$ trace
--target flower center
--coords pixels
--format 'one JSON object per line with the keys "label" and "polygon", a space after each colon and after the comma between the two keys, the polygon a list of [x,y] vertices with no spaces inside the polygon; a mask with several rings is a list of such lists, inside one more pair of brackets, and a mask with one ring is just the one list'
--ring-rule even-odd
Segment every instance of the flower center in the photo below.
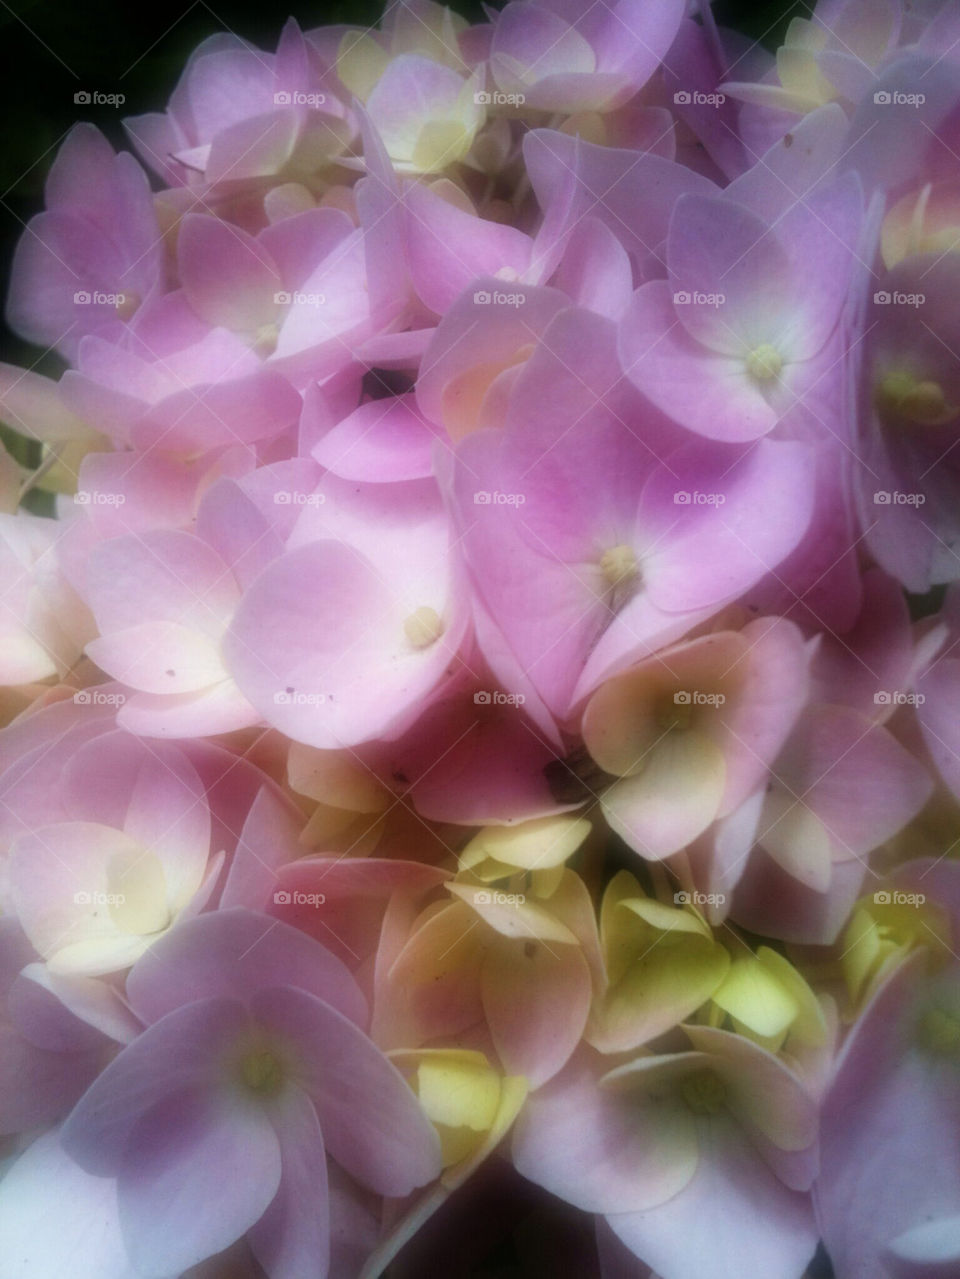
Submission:
{"label": "flower center", "polygon": [[680,1083],[680,1093],[686,1103],[694,1113],[716,1115],[724,1108],[726,1097],[726,1085],[713,1071],[701,1071],[685,1077]]}
{"label": "flower center", "polygon": [[907,371],[894,370],[885,374],[876,387],[875,396],[876,405],[879,410],[917,424],[930,426],[941,425],[950,421],[957,415],[957,407],[947,403],[941,384],[931,380],[919,380]]}
{"label": "flower center", "polygon": [[600,559],[600,568],[605,580],[610,587],[616,588],[638,577],[639,569],[637,559],[632,547],[626,544],[619,544],[604,551]]}
{"label": "flower center", "polygon": [[747,373],[756,381],[762,383],[775,380],[779,377],[783,366],[782,356],[776,348],[769,344],[764,343],[753,349],[747,357],[746,362]]}
{"label": "flower center", "polygon": [[274,321],[261,325],[256,331],[253,337],[252,348],[260,357],[267,357],[275,352],[278,343],[280,326],[278,322]]}
{"label": "flower center", "polygon": [[920,1016],[918,1027],[918,1037],[921,1044],[927,1051],[937,1056],[954,1058],[960,1062],[960,1020],[938,1008],[930,1008]]}
{"label": "flower center", "polygon": [[688,729],[691,724],[695,708],[689,693],[671,691],[662,693],[657,699],[654,710],[655,721],[664,732]]}
{"label": "flower center", "polygon": [[243,1082],[248,1089],[260,1095],[272,1096],[279,1092],[284,1079],[284,1071],[282,1063],[274,1053],[268,1050],[254,1050],[246,1054],[240,1061],[240,1075]]}
{"label": "flower center", "polygon": [[420,606],[404,620],[403,627],[405,637],[413,648],[419,650],[429,647],[443,634],[445,627],[443,620],[434,608],[427,606]]}

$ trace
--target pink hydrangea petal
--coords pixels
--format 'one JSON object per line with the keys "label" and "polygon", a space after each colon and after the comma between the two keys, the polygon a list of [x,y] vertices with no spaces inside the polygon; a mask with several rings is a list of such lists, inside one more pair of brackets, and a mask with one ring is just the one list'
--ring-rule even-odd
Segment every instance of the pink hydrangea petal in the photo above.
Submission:
{"label": "pink hydrangea petal", "polygon": [[599,1087],[593,1063],[599,1059],[583,1050],[558,1076],[531,1095],[516,1122],[512,1142],[512,1160],[521,1174],[583,1210],[606,1213],[628,1212],[661,1203],[681,1191],[695,1172],[699,1159],[694,1117],[683,1105],[645,1105],[643,1100]]}
{"label": "pink hydrangea petal", "polygon": [[719,1279],[738,1279],[746,1266],[773,1279],[796,1279],[813,1256],[817,1242],[817,1232],[809,1197],[786,1188],[761,1164],[745,1139],[728,1123],[715,1120],[701,1126],[699,1135],[704,1147],[697,1171],[689,1185],[671,1200],[647,1212],[607,1216],[608,1224],[632,1252],[662,1273],[681,1279],[695,1279],[706,1263]]}
{"label": "pink hydrangea petal", "polygon": [[429,1181],[440,1172],[439,1141],[411,1090],[397,1070],[350,1020],[306,991],[289,988],[261,991],[251,1003],[259,1023],[288,1038],[301,1054],[297,1067],[297,1079],[316,1104],[327,1150],[357,1179],[382,1194],[398,1197]]}
{"label": "pink hydrangea petal", "polygon": [[357,1024],[366,1022],[366,1008],[361,992],[342,962],[309,937],[279,921],[239,908],[219,911],[184,921],[158,941],[127,976],[127,994],[130,1004],[143,1021],[152,1024],[188,1001],[218,998],[248,1000],[259,988],[294,985],[328,1002]]}
{"label": "pink hydrangea petal", "polygon": [[329,1262],[330,1240],[330,1208],[328,1193],[326,1156],[322,1134],[313,1103],[296,1085],[284,1089],[277,1101],[273,1116],[282,1162],[282,1173],[277,1194],[261,1217],[248,1231],[249,1243],[257,1259],[272,1279],[297,1279],[306,1273],[326,1274]]}
{"label": "pink hydrangea petal", "polygon": [[[237,1104],[225,1110],[221,1100],[189,1091],[172,1091],[137,1122],[119,1168],[117,1193],[121,1229],[128,1252],[139,1273],[154,1279],[164,1279],[226,1248],[259,1219],[275,1197],[281,1181],[281,1148],[266,1108]],[[223,1176],[224,1168],[243,1167],[243,1177]]]}
{"label": "pink hydrangea petal", "polygon": [[508,1074],[523,1075],[534,1088],[550,1079],[562,1068],[578,1043],[586,1024],[592,992],[590,969],[578,946],[560,946],[548,941],[519,941],[495,944],[483,959],[482,994],[485,1014],[500,1058]]}
{"label": "pink hydrangea petal", "polygon": [[147,1112],[186,1090],[201,1093],[218,1082],[219,1058],[250,1024],[242,1004],[228,998],[201,998],[175,1010],[142,1033],[115,1058],[84,1095],[65,1123],[62,1135],[65,1150],[87,1170],[102,1176],[117,1176],[138,1124]]}

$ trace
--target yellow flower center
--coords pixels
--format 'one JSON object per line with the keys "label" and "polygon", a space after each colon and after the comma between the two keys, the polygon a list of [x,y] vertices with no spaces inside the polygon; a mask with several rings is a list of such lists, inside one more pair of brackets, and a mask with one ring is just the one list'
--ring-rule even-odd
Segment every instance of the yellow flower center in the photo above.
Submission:
{"label": "yellow flower center", "polygon": [[254,1050],[246,1054],[240,1061],[240,1076],[247,1089],[264,1096],[273,1096],[279,1091],[284,1079],[284,1072],[282,1064],[275,1054],[268,1050]]}
{"label": "yellow flower center", "polygon": [[617,587],[637,576],[639,570],[636,556],[632,548],[626,544],[619,544],[604,551],[600,560],[600,568],[606,581],[610,587]]}
{"label": "yellow flower center", "polygon": [[443,620],[434,608],[422,605],[406,618],[403,623],[404,635],[412,647],[419,650],[429,647],[443,634],[445,627]]}
{"label": "yellow flower center", "polygon": [[746,364],[748,374],[757,382],[768,382],[777,379],[782,371],[783,361],[780,352],[772,345],[764,343],[753,349],[747,357]]}

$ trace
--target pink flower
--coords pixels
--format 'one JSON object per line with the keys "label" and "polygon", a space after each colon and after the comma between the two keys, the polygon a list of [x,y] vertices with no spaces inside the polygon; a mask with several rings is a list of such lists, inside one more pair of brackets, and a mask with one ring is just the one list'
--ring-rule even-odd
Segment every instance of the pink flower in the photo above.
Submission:
{"label": "pink flower", "polygon": [[[137,1273],[159,1277],[182,1272],[246,1234],[254,1253],[273,1279],[313,1272],[326,1275],[330,1244],[325,1158],[329,1157],[378,1193],[400,1196],[437,1175],[440,1167],[438,1139],[404,1081],[361,1031],[365,1010],[361,994],[342,964],[316,943],[284,925],[236,909],[200,917],[177,928],[130,971],[126,996],[146,1027],[95,1082],[71,1114],[62,1132],[63,1151],[105,1188],[115,1184],[122,1246]],[[223,1176],[230,1165],[243,1175]]]}

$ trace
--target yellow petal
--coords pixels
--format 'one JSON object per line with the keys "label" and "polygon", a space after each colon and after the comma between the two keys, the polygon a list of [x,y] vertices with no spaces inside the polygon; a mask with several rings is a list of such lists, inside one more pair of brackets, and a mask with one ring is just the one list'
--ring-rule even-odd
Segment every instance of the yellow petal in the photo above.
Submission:
{"label": "yellow petal", "polygon": [[728,1014],[757,1034],[765,1038],[772,1038],[784,1034],[800,1011],[799,1003],[763,963],[751,955],[738,958],[734,960],[725,979],[713,995],[714,1002]]}
{"label": "yellow petal", "polygon": [[578,937],[550,912],[534,900],[527,900],[523,894],[501,892],[460,883],[447,883],[446,888],[479,915],[481,919],[497,932],[506,937],[537,940],[562,944],[578,944]]}
{"label": "yellow petal", "polygon": [[388,807],[392,797],[376,776],[371,771],[357,763],[353,755],[345,751],[319,749],[294,742],[290,749],[287,766],[288,779],[292,789],[332,808],[347,809],[354,813],[373,813],[382,811]]}
{"label": "yellow petal", "polygon": [[381,77],[391,59],[376,39],[368,33],[348,30],[342,38],[337,58],[337,72],[344,85],[358,98],[364,102]]}
{"label": "yellow petal", "polygon": [[460,856],[460,867],[465,870],[472,869],[487,857],[507,866],[528,870],[560,866],[578,849],[591,831],[591,823],[583,817],[563,816],[552,816],[528,821],[511,826],[495,826],[483,828],[467,845]]}
{"label": "yellow petal", "polygon": [[482,1054],[466,1052],[443,1052],[423,1057],[417,1071],[417,1090],[422,1105],[431,1120],[452,1128],[466,1127],[475,1132],[488,1131],[493,1124],[500,1102],[500,1077]]}

